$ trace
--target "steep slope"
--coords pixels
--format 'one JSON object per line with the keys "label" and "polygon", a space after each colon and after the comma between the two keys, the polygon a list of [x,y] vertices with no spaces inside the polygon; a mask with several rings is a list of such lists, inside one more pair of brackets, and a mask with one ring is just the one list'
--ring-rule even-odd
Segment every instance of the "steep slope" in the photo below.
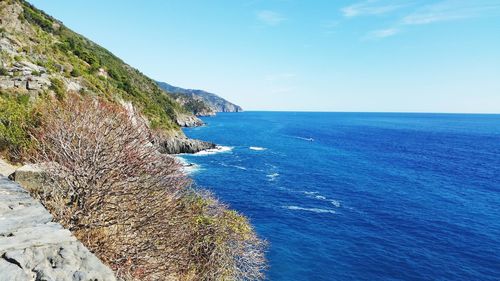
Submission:
{"label": "steep slope", "polygon": [[23,0],[6,0],[0,2],[0,90],[3,96],[10,95],[28,95],[32,98],[42,98],[50,95],[62,99],[69,91],[106,97],[109,101],[120,102],[130,102],[146,116],[152,128],[162,131],[164,135],[183,137],[180,126],[194,126],[202,124],[200,120],[157,86],[155,82],[121,60],[105,49],[82,36],[70,30],[59,21],[42,12]]}
{"label": "steep slope", "polygon": [[164,90],[168,92],[173,94],[177,94],[177,98],[182,95],[189,97],[189,99],[197,101],[202,101],[206,104],[216,112],[240,112],[244,110],[241,107],[230,102],[212,93],[207,92],[202,90],[186,89],[174,86],[164,82],[157,82],[160,87]]}

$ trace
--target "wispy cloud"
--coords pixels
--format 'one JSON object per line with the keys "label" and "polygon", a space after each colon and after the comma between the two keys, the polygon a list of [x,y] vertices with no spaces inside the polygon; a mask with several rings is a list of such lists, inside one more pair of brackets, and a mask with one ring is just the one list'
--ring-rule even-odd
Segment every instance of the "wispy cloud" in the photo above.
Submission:
{"label": "wispy cloud", "polygon": [[284,16],[279,13],[273,11],[267,10],[264,10],[257,12],[257,19],[263,23],[271,26],[275,26],[281,23],[287,19]]}
{"label": "wispy cloud", "polygon": [[486,16],[500,13],[500,1],[496,0],[473,0],[475,1],[446,0],[438,3],[422,7],[415,12],[403,18],[402,23],[408,25],[420,25],[438,22],[456,20]]}
{"label": "wispy cloud", "polygon": [[409,5],[403,1],[381,0],[366,0],[368,1],[361,2],[345,7],[341,9],[341,13],[346,17],[351,17],[371,15],[379,15],[389,13]]}
{"label": "wispy cloud", "polygon": [[387,38],[400,33],[403,30],[412,25],[423,25],[446,21],[451,21],[490,16],[500,16],[500,1],[496,0],[476,0],[472,1],[456,0],[442,0],[436,3],[421,6],[414,11],[395,22],[392,27],[369,32],[363,39]]}
{"label": "wispy cloud", "polygon": [[388,29],[375,30],[369,33],[365,38],[366,39],[378,39],[390,37],[395,35],[399,33],[401,31],[397,28],[386,28]]}

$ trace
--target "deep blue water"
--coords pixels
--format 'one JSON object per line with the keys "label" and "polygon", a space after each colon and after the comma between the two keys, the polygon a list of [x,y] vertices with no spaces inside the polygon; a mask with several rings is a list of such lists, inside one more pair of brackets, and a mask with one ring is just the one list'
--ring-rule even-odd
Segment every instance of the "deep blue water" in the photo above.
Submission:
{"label": "deep blue water", "polygon": [[[187,129],[186,134],[191,137],[215,142],[221,145],[234,147],[230,152],[203,156],[182,156],[189,161],[199,164],[201,168],[192,175],[198,184],[213,191],[223,201],[249,217],[260,235],[270,242],[268,256],[270,266],[267,276],[271,280],[500,280],[500,115],[397,114],[379,113],[296,113],[246,112],[220,114],[216,117],[203,119],[209,124],[204,127]],[[262,147],[266,150],[254,150],[249,147]]]}

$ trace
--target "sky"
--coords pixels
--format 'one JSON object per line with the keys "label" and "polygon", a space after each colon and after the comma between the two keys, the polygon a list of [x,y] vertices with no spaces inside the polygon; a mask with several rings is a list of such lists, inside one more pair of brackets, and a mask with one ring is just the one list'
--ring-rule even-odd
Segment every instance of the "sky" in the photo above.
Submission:
{"label": "sky", "polygon": [[185,88],[203,89],[217,94],[249,110],[423,112],[500,113],[500,0],[326,0],[322,1],[288,0],[146,0],[81,0],[77,1],[57,0],[29,0],[32,4],[62,21],[68,27],[101,45],[151,78]]}

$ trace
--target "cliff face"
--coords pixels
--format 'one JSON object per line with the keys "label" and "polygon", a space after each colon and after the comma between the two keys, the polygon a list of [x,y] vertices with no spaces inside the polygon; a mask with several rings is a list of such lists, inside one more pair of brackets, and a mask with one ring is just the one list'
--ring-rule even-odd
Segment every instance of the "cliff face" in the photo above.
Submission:
{"label": "cliff face", "polygon": [[[177,96],[183,96],[188,99],[194,100],[198,100],[203,102],[210,108],[212,112],[240,112],[244,110],[241,107],[230,102],[212,93],[207,92],[202,90],[184,89],[185,88],[176,87],[164,82],[157,82],[160,87],[164,90]],[[207,115],[212,115],[211,113]]]}
{"label": "cliff face", "polygon": [[86,38],[70,30],[59,21],[42,12],[23,0],[0,1],[0,94],[30,95],[32,99],[54,96],[62,100],[68,91],[101,96],[111,101],[117,102],[122,100],[130,102],[142,112],[148,119],[152,127],[173,134],[182,135],[180,126],[195,126],[203,123],[192,113],[159,88],[155,82],[121,60],[105,49]]}
{"label": "cliff face", "polygon": [[60,224],[52,222],[52,217],[42,204],[30,197],[28,193],[18,184],[9,180],[5,176],[0,176],[0,281],[53,280],[63,280],[78,281],[95,280],[112,281],[116,280],[112,270],[106,266],[73,236],[70,231],[63,228]]}

